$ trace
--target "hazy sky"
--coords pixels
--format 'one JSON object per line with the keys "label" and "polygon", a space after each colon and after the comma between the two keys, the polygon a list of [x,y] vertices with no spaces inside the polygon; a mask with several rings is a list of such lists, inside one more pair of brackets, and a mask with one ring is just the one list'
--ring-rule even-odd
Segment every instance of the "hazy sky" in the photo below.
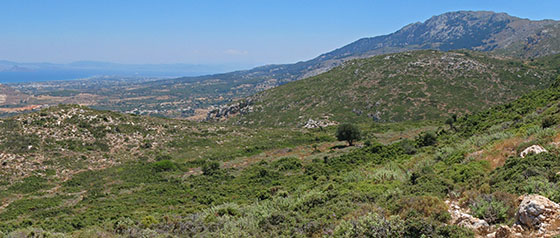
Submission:
{"label": "hazy sky", "polygon": [[231,0],[227,1],[201,0],[154,0],[150,1],[136,0],[0,0],[0,59],[24,62],[50,62],[63,63],[81,60],[90,60],[126,63],[179,63],[256,65],[274,63],[286,63],[309,59],[363,37],[390,33],[409,23],[423,21],[432,16],[449,11],[464,10],[490,10],[530,19],[560,19],[560,5],[559,0],[541,1],[494,0],[470,1],[440,0],[436,1],[382,1],[320,0],[316,1],[294,0]]}

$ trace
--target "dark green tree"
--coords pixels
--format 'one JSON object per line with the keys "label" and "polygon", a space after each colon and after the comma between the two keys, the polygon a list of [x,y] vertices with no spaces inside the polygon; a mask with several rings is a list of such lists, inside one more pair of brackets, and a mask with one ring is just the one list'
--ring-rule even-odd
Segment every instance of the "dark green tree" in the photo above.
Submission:
{"label": "dark green tree", "polygon": [[445,122],[445,124],[449,125],[450,129],[452,129],[456,130],[454,126],[454,120],[452,118],[448,118]]}
{"label": "dark green tree", "polygon": [[361,133],[358,127],[352,124],[344,123],[346,124],[341,124],[338,128],[336,134],[337,139],[340,141],[347,141],[350,147],[351,146],[352,146],[354,142],[361,139]]}
{"label": "dark green tree", "polygon": [[432,132],[426,132],[417,136],[416,141],[416,142],[419,147],[430,146],[434,145],[437,143],[437,139],[436,135]]}

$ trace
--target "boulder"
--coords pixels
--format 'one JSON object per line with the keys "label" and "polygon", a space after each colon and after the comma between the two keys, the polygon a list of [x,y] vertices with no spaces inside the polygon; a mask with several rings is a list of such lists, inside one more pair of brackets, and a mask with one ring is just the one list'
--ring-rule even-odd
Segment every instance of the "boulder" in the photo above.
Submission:
{"label": "boulder", "polygon": [[551,201],[547,198],[542,196],[533,194],[520,197],[521,203],[518,210],[516,214],[516,219],[517,223],[523,226],[527,227],[531,229],[540,229],[541,227],[545,227],[549,225],[546,225],[556,220],[558,220],[560,212],[560,205],[557,204]]}
{"label": "boulder", "polygon": [[525,158],[525,156],[530,154],[532,153],[536,154],[543,153],[547,153],[548,151],[541,146],[539,145],[533,145],[529,147],[528,147],[520,153],[520,157]]}

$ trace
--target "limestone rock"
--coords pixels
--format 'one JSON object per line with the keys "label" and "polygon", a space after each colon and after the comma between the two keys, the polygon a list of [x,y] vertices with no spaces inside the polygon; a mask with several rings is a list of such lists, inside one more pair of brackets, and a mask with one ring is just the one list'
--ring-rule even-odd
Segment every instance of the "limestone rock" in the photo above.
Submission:
{"label": "limestone rock", "polygon": [[319,128],[320,128],[332,125],[337,125],[335,124],[337,123],[326,120],[322,120],[316,121],[312,119],[309,119],[303,127],[308,129]]}
{"label": "limestone rock", "polygon": [[560,205],[557,204],[551,201],[547,198],[542,196],[532,194],[534,195],[527,195],[520,198],[522,200],[518,210],[516,214],[516,219],[518,224],[525,226],[531,229],[539,229],[543,227],[548,227],[548,224],[555,220],[559,220],[560,210]]}
{"label": "limestone rock", "polygon": [[449,207],[448,210],[451,216],[451,223],[460,226],[471,229],[477,231],[485,231],[489,229],[489,225],[486,221],[482,219],[476,218],[461,209],[459,205],[452,201],[446,201]]}
{"label": "limestone rock", "polygon": [[546,153],[548,152],[546,149],[539,145],[533,145],[529,147],[528,147],[520,153],[520,157],[524,158],[529,154],[533,153],[535,154],[544,153],[542,152]]}

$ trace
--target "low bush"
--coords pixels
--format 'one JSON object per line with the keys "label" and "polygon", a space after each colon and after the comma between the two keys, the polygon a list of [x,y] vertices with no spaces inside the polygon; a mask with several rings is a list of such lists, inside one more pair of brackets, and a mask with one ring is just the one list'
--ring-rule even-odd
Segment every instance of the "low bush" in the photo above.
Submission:
{"label": "low bush", "polygon": [[203,165],[202,167],[202,171],[204,175],[208,175],[210,176],[215,174],[219,172],[220,168],[220,164],[218,162],[212,161],[213,162],[208,162]]}
{"label": "low bush", "polygon": [[177,167],[177,165],[171,161],[169,160],[162,160],[153,163],[153,167],[156,172],[171,171],[176,169]]}
{"label": "low bush", "polygon": [[496,224],[505,222],[508,218],[508,212],[510,209],[503,201],[499,200],[493,195],[484,194],[476,198],[473,203],[470,207],[473,215],[478,218],[483,219],[490,224]]}
{"label": "low bush", "polygon": [[436,144],[437,143],[437,139],[436,135],[432,132],[425,132],[416,137],[416,144],[420,147],[431,146]]}
{"label": "low bush", "polygon": [[550,115],[545,117],[544,117],[541,122],[542,129],[543,128],[548,128],[553,126],[557,124],[558,122],[558,118],[555,117]]}
{"label": "low bush", "polygon": [[439,198],[432,196],[415,196],[413,197],[406,197],[402,198],[399,202],[398,208],[399,212],[402,216],[407,217],[419,215],[423,217],[429,218],[439,222],[447,222],[451,218],[448,212],[448,208],[446,204]]}
{"label": "low bush", "polygon": [[302,164],[298,158],[292,157],[285,157],[273,162],[272,165],[275,169],[276,168],[281,171],[285,171],[298,169],[302,168]]}
{"label": "low bush", "polygon": [[395,216],[388,219],[375,213],[370,213],[355,220],[343,221],[335,228],[334,233],[334,237],[345,237],[349,238],[360,237],[371,237],[375,238],[388,237],[403,237],[404,233],[404,222],[399,218]]}

